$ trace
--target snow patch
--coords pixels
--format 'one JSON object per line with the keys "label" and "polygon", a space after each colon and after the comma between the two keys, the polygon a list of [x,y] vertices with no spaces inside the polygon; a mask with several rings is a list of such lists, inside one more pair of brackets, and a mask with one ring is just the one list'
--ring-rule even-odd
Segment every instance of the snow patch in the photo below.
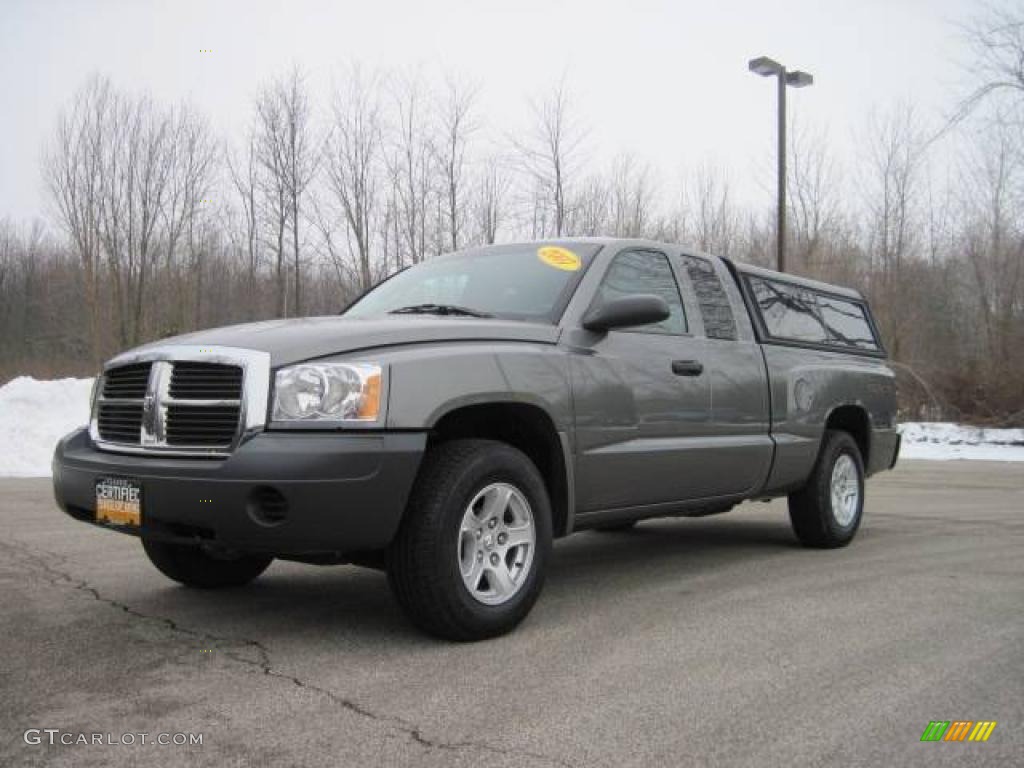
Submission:
{"label": "snow patch", "polygon": [[51,475],[51,462],[56,442],[67,433],[87,423],[89,418],[89,400],[93,379],[81,379],[37,380],[31,377],[17,377],[0,388],[0,476],[17,477],[47,477]]}
{"label": "snow patch", "polygon": [[976,427],[946,422],[907,422],[899,426],[902,437],[901,459],[947,460],[1024,461],[1024,429],[1000,429]]}

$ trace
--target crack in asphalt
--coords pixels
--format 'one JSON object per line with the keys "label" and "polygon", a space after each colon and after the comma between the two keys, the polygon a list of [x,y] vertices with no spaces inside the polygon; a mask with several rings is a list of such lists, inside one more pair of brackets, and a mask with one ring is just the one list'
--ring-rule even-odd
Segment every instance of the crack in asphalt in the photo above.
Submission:
{"label": "crack in asphalt", "polygon": [[[260,641],[243,637],[233,638],[183,626],[171,618],[144,613],[124,603],[102,594],[85,580],[78,578],[57,566],[67,562],[67,558],[55,553],[29,546],[21,541],[11,539],[0,542],[0,547],[30,563],[43,573],[47,582],[56,587],[65,586],[82,593],[135,619],[158,623],[171,633],[186,636],[204,644],[213,644],[228,658],[251,669],[254,673],[288,682],[295,686],[321,695],[340,707],[356,715],[392,728],[407,736],[416,744],[428,750],[459,751],[476,750],[504,756],[529,758],[568,768],[576,768],[576,764],[563,759],[518,749],[506,749],[480,742],[464,741],[445,741],[428,737],[420,726],[399,716],[377,713],[344,696],[324,687],[279,670],[274,667],[269,649]],[[252,650],[255,654],[255,659],[244,655],[238,648]]]}

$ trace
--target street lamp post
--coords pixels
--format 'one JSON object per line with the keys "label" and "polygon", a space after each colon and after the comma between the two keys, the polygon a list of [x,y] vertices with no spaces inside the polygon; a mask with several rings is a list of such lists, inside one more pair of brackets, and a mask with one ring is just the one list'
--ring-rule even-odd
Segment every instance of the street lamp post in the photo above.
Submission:
{"label": "street lamp post", "polygon": [[803,71],[787,71],[785,66],[767,57],[759,57],[749,61],[748,66],[750,71],[765,77],[776,76],[778,85],[778,159],[777,202],[777,269],[781,272],[785,272],[786,182],[786,87],[790,86],[799,88],[813,84],[813,76]]}

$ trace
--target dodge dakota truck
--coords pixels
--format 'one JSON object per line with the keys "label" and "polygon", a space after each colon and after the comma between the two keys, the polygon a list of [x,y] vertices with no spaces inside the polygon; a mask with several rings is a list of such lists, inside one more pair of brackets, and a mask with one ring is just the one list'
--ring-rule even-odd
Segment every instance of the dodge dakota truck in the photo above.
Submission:
{"label": "dodge dakota truck", "polygon": [[585,530],[623,530],[646,518],[719,514],[744,501],[786,496],[794,536],[809,547],[841,547],[853,539],[864,513],[865,477],[894,466],[898,455],[895,380],[869,307],[856,291],[737,263],[674,245],[643,240],[577,239],[476,248],[432,258],[389,277],[336,316],[275,320],[202,331],[132,349],[106,362],[93,390],[90,423],[59,441],[52,465],[57,504],[74,519],[137,536],[153,565],[171,579],[196,588],[238,587],[258,577],[275,558],[314,564],[352,563],[385,569],[396,599],[418,628],[447,639],[476,640],[508,632],[527,615],[541,591],[554,539]]}

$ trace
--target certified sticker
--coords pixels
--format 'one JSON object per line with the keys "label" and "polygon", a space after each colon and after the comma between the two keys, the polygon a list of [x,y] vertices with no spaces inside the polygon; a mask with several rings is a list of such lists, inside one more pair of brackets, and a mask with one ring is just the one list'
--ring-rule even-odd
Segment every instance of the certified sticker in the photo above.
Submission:
{"label": "certified sticker", "polygon": [[579,270],[581,266],[581,261],[579,256],[572,251],[563,247],[553,246],[546,246],[538,249],[538,257],[541,261],[550,266],[561,270],[573,272]]}

